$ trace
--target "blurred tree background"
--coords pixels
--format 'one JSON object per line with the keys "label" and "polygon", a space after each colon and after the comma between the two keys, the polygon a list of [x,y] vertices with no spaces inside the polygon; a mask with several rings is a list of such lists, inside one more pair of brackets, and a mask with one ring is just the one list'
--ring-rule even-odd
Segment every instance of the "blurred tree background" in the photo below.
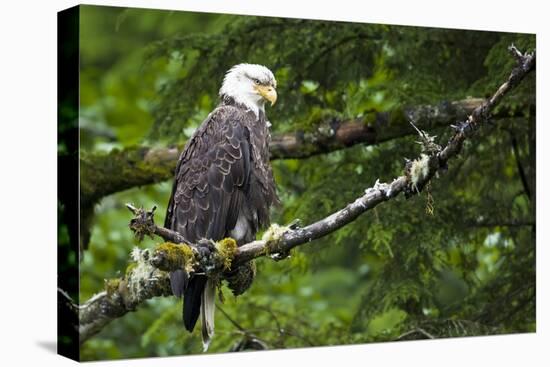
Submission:
{"label": "blurred tree background", "polygon": [[[534,73],[500,104],[493,119],[449,166],[449,171],[431,183],[430,197],[425,193],[407,200],[402,196],[373,210],[337,232],[293,251],[291,258],[277,263],[265,258],[256,261],[259,270],[251,290],[236,299],[224,288],[225,300],[216,314],[216,334],[208,353],[251,348],[253,336],[272,349],[426,338],[528,332],[535,331],[535,82]],[[260,63],[273,70],[278,81],[279,104],[267,109],[274,133],[315,130],[320,122],[340,118],[359,118],[370,124],[373,114],[421,104],[439,105],[470,97],[487,97],[505,80],[515,61],[507,54],[507,45],[514,43],[523,51],[535,49],[535,35],[349,23],[88,6],[82,6],[80,29],[80,118],[81,160],[131,147],[181,146],[217,103],[217,92],[226,70],[240,62]],[[283,225],[298,217],[304,225],[328,215],[356,198],[378,178],[386,182],[403,173],[403,157],[415,158],[420,152],[411,125],[402,123],[402,137],[368,146],[361,145],[303,159],[276,160],[272,162],[283,206],[273,209],[272,221]],[[162,224],[172,182],[163,182],[108,195],[95,203],[88,227],[91,234],[81,262],[80,303],[104,288],[104,279],[123,275],[133,246],[151,247],[157,242],[149,239],[138,244],[128,228],[129,214],[123,203],[132,202],[145,207],[158,206],[156,221]],[[83,360],[176,355],[201,352],[200,327],[192,335],[183,330],[180,301],[175,298],[159,298],[148,301],[137,310],[115,321],[80,347]],[[430,130],[444,145],[451,129],[436,127]],[[433,214],[426,209],[433,201]]]}

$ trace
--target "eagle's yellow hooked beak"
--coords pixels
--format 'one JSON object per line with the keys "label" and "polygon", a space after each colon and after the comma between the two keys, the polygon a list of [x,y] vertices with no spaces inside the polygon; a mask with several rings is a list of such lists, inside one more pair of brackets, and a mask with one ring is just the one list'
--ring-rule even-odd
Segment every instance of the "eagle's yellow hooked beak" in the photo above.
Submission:
{"label": "eagle's yellow hooked beak", "polygon": [[256,89],[261,96],[265,99],[270,102],[272,107],[276,102],[277,98],[277,94],[275,89],[271,86],[258,85],[257,87],[256,85]]}

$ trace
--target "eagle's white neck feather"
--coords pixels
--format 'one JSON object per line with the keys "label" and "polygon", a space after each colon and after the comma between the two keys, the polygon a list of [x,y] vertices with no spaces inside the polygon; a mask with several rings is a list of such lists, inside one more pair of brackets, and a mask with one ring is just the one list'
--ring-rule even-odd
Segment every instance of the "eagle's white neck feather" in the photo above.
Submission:
{"label": "eagle's white neck feather", "polygon": [[222,85],[219,91],[220,98],[228,97],[232,98],[237,103],[243,105],[258,116],[260,111],[265,112],[265,100],[255,91],[253,79],[264,81],[274,80],[273,73],[265,66],[253,64],[238,64],[230,69],[226,74]]}
{"label": "eagle's white neck feather", "polygon": [[244,106],[258,116],[260,111],[264,112],[265,106],[265,101],[259,96],[255,93],[248,90],[245,84],[240,82],[236,78],[232,78],[228,81],[226,76],[226,79],[223,84],[220,90],[220,95],[222,98],[225,96],[233,98],[235,102]]}

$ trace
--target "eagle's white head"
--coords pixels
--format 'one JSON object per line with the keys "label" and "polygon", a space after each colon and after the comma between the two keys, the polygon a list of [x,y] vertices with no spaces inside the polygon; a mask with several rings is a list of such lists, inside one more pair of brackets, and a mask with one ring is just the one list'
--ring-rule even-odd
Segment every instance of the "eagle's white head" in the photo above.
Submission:
{"label": "eagle's white head", "polygon": [[258,115],[260,111],[264,111],[264,104],[267,99],[273,106],[277,99],[276,87],[277,85],[274,75],[269,69],[261,65],[244,63],[233,66],[226,74],[221,88],[219,94],[222,100],[232,98],[235,102],[243,105]]}

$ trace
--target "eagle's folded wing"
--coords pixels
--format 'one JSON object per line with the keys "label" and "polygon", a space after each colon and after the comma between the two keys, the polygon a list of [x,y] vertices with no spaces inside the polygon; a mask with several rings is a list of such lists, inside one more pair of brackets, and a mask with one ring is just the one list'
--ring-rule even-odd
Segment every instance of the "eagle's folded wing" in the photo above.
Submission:
{"label": "eagle's folded wing", "polygon": [[230,106],[221,106],[212,113],[193,136],[186,146],[181,156],[176,169],[176,177],[168,207],[165,223],[165,227],[175,230],[192,242],[202,238],[218,240],[224,237],[234,228],[238,218],[239,210],[243,204],[250,174],[250,151],[249,132],[241,120],[248,117],[240,111]]}

